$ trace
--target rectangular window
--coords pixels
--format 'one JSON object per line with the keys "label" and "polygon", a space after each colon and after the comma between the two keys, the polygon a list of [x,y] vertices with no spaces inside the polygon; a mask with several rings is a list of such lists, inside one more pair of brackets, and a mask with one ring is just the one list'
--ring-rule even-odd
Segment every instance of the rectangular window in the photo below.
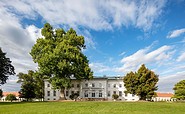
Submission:
{"label": "rectangular window", "polygon": [[114,84],[113,87],[116,88],[116,84]]}
{"label": "rectangular window", "polygon": [[125,93],[125,97],[129,96],[127,95],[129,94]]}
{"label": "rectangular window", "polygon": [[100,89],[99,93],[99,97],[102,97],[102,91]]}
{"label": "rectangular window", "polygon": [[107,95],[108,95],[109,98],[110,96],[110,92],[109,90]]}
{"label": "rectangular window", "polygon": [[56,96],[56,91],[54,89],[53,94],[53,96]]}
{"label": "rectangular window", "polygon": [[88,91],[85,91],[84,94],[85,97],[88,97]]}
{"label": "rectangular window", "polygon": [[116,91],[113,91],[113,94],[116,94]]}
{"label": "rectangular window", "polygon": [[100,82],[99,85],[100,89],[102,86],[102,84]]}
{"label": "rectangular window", "polygon": [[109,89],[110,88],[110,84],[108,84]]}
{"label": "rectangular window", "polygon": [[120,89],[122,86],[122,84],[119,84]]}
{"label": "rectangular window", "polygon": [[71,87],[74,87],[74,84],[72,84]]}
{"label": "rectangular window", "polygon": [[95,97],[95,91],[92,92],[92,97]]}
{"label": "rectangular window", "polygon": [[47,87],[50,87],[50,84],[47,84]]}
{"label": "rectangular window", "polygon": [[135,97],[134,93],[133,95],[132,93],[132,97]]}
{"label": "rectangular window", "polygon": [[50,91],[47,91],[47,96],[50,96]]}
{"label": "rectangular window", "polygon": [[85,87],[88,87],[88,83],[85,83]]}
{"label": "rectangular window", "polygon": [[81,87],[80,86],[80,84],[77,84],[77,88]]}
{"label": "rectangular window", "polygon": [[79,95],[80,94],[79,91],[75,92]]}
{"label": "rectangular window", "polygon": [[122,94],[122,91],[119,91],[119,95],[121,98]]}
{"label": "rectangular window", "polygon": [[92,87],[95,87],[95,85],[96,84],[92,83]]}
{"label": "rectangular window", "polygon": [[71,95],[74,94],[74,91],[71,91]]}
{"label": "rectangular window", "polygon": [[66,96],[70,95],[69,94],[68,90],[67,92],[66,90]]}

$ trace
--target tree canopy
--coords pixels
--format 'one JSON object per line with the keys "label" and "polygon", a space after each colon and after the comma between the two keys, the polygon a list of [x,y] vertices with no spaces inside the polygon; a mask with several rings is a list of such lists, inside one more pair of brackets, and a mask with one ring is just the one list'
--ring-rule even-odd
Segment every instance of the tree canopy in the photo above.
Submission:
{"label": "tree canopy", "polygon": [[156,89],[157,91],[157,87],[156,85],[159,79],[158,80],[158,75],[157,75],[152,71],[145,67],[144,63],[138,70],[138,71],[134,73],[134,72],[127,73],[123,80],[124,81],[124,85],[126,89],[125,93],[129,93],[140,96],[140,100],[144,100],[148,99],[149,101],[155,94]]}
{"label": "tree canopy", "polygon": [[9,75],[14,75],[15,74],[14,69],[14,68],[11,64],[11,63],[10,59],[6,57],[6,53],[4,53],[1,49],[0,47],[0,85],[5,84],[7,79],[8,79]]}
{"label": "tree canopy", "polygon": [[20,73],[16,76],[18,76],[18,81],[16,82],[21,83],[21,89],[19,93],[20,93],[20,97],[22,98],[26,98],[28,100],[26,101],[33,99],[31,98],[35,98],[36,96],[36,92],[35,94],[36,89],[37,85],[36,87],[36,82],[33,75],[34,75],[34,71],[30,71],[32,70],[28,71],[28,74]]}
{"label": "tree canopy", "polygon": [[84,37],[82,36],[78,36],[76,32],[76,31],[71,28],[66,32],[61,28],[53,30],[53,27],[48,23],[46,23],[41,31],[44,38],[38,38],[30,53],[32,57],[34,62],[38,63],[38,71],[43,75],[44,75],[48,76],[50,81],[52,84],[54,88],[59,89],[64,92],[64,88],[69,87],[70,83],[70,80],[72,76],[76,78],[77,79],[89,79],[93,77],[93,74],[89,66],[87,57],[82,53],[82,50],[85,49],[85,44]]}
{"label": "tree canopy", "polygon": [[1,88],[0,91],[0,98],[3,97],[3,92]]}
{"label": "tree canopy", "polygon": [[180,81],[176,84],[175,85],[173,89],[175,94],[175,95],[173,96],[179,100],[185,100],[185,80],[182,80]]}
{"label": "tree canopy", "polygon": [[17,100],[15,95],[13,94],[8,94],[5,99],[6,100],[13,102],[11,101],[16,100]]}

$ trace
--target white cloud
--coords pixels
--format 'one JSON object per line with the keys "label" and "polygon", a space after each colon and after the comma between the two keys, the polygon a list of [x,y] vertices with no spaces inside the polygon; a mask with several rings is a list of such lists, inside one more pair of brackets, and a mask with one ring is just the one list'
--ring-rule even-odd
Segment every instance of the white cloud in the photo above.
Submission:
{"label": "white cloud", "polygon": [[90,63],[89,65],[92,70],[98,73],[100,73],[108,71],[112,71],[113,69],[109,67],[104,65],[101,63]]}
{"label": "white cloud", "polygon": [[171,49],[174,49],[170,46],[165,45],[155,50],[151,51],[150,52],[151,48],[151,47],[153,44],[152,45],[143,49],[138,50],[137,52],[129,56],[125,57],[121,60],[121,62],[123,65],[122,67],[118,68],[117,67],[117,71],[125,73],[132,71],[134,71],[139,68],[140,65],[143,64],[155,64],[159,65],[170,59],[173,54]]}
{"label": "white cloud", "polygon": [[179,36],[183,34],[184,32],[185,34],[185,28],[182,29],[174,30],[168,33],[167,38],[174,38]]}
{"label": "white cloud", "polygon": [[183,52],[177,59],[178,63],[179,62],[185,61],[185,52]]}
{"label": "white cloud", "polygon": [[12,12],[21,16],[22,17],[34,19],[39,15],[46,21],[56,26],[60,24],[76,28],[81,27],[89,28],[95,30],[111,30],[115,27],[128,26],[133,26],[137,28],[142,29],[145,31],[150,29],[155,23],[155,21],[161,14],[165,5],[166,1],[167,0],[154,0],[150,1],[146,0],[136,1],[125,0],[125,1],[120,0],[112,1],[108,0],[96,1],[90,0],[86,1],[86,0],[71,1],[67,0],[63,1],[40,1],[38,2],[34,0],[31,0],[27,1],[5,1],[0,4],[3,4],[3,8],[7,8],[9,12]]}

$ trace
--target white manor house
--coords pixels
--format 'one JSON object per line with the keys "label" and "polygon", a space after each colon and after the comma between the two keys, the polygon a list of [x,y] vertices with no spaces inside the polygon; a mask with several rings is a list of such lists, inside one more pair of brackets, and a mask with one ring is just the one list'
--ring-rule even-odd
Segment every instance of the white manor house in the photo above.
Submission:
{"label": "white manor house", "polygon": [[[113,100],[112,95],[115,94],[119,95],[119,97],[118,99],[122,101],[138,101],[139,99],[139,97],[135,95],[131,94],[126,94],[123,92],[127,89],[124,87],[123,78],[124,77],[94,77],[93,79],[89,80],[82,80],[72,79],[71,84],[71,88],[65,90],[65,94],[67,99],[71,99],[69,97],[71,94],[78,93],[80,99],[85,99],[104,100]],[[46,101],[50,101],[59,100],[60,98],[60,90],[56,89],[57,90],[52,89],[52,85],[46,80],[45,81],[45,87],[44,91],[45,93],[44,100]]]}

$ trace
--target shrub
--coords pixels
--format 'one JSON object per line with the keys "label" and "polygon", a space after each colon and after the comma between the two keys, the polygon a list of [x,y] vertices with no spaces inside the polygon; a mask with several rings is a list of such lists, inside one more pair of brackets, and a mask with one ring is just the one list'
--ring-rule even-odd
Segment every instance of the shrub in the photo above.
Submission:
{"label": "shrub", "polygon": [[113,93],[112,98],[116,100],[117,99],[120,97],[116,94],[114,94]]}
{"label": "shrub", "polygon": [[12,102],[13,100],[17,100],[15,95],[13,94],[8,94],[5,100],[7,100]]}
{"label": "shrub", "polygon": [[76,101],[77,97],[78,99],[79,94],[77,93],[73,93],[75,94],[72,94],[68,97],[71,99]]}

